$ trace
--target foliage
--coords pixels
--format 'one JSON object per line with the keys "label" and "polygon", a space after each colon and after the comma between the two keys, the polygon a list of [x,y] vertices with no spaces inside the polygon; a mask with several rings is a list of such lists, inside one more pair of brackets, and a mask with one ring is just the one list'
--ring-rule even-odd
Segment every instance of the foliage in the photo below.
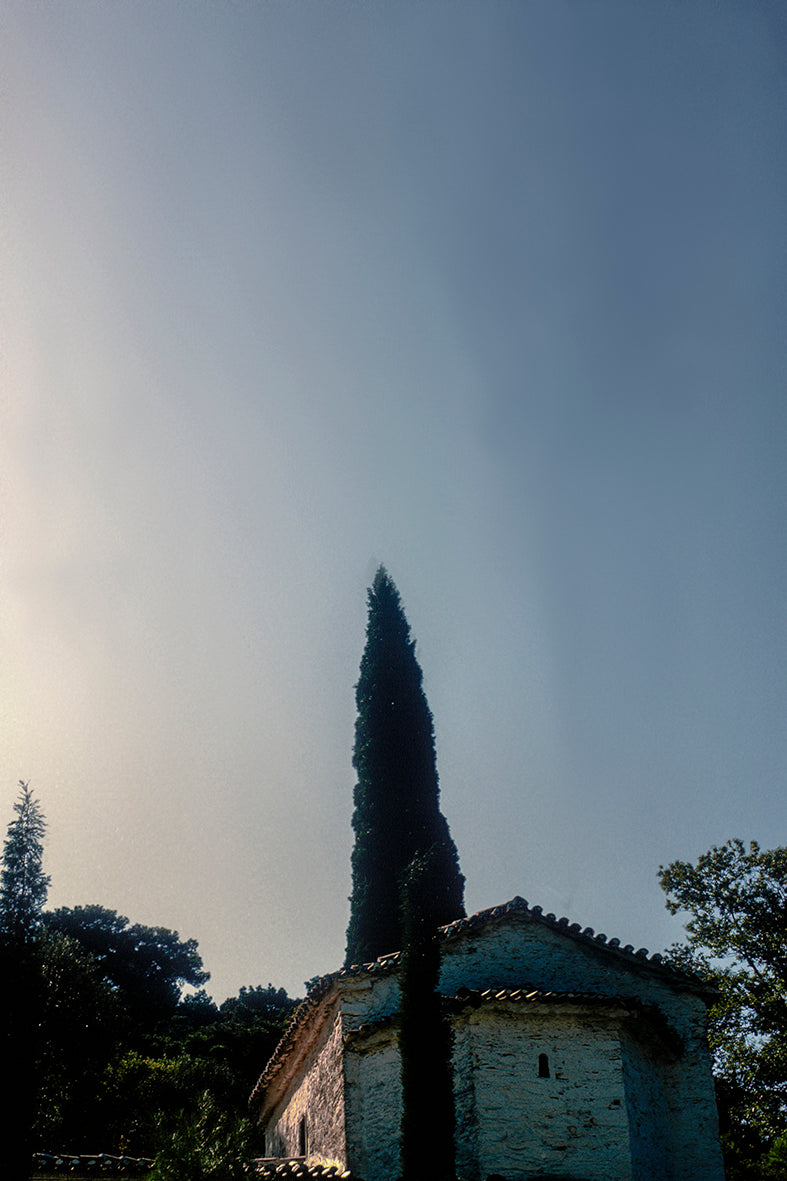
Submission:
{"label": "foliage", "polygon": [[20,781],[20,794],[13,808],[17,818],[9,824],[3,850],[0,878],[0,926],[5,934],[17,940],[30,941],[37,931],[41,912],[46,901],[50,878],[42,872],[43,843],[46,827],[44,815],[28,784]]}
{"label": "foliage", "polygon": [[163,1142],[157,1153],[151,1181],[245,1181],[247,1160],[250,1154],[252,1128],[249,1120],[229,1112],[220,1105],[209,1091],[204,1091],[194,1107],[178,1111],[174,1116],[162,1113],[158,1122]]}
{"label": "foliage", "polygon": [[[154,1156],[162,1142],[161,1112],[183,1113],[187,1123],[195,1096],[208,1093],[216,1107],[230,1116],[246,1109],[249,1094],[299,1002],[288,997],[284,989],[268,988],[241,988],[239,996],[225,1001],[220,1008],[202,991],[184,998],[169,1017],[129,1027],[128,1022],[119,1022],[103,1057],[94,1054],[84,1072],[84,1085],[77,1086],[81,1077],[78,1069],[74,1077],[69,1066],[53,1073],[52,1088],[63,1082],[63,1090],[54,1111],[40,1114],[39,1143],[51,1147],[100,1145],[104,1151],[129,1153],[135,1156]],[[95,1044],[98,1032],[86,1017],[85,1024],[86,1049]],[[116,990],[110,994],[114,1003],[123,1008],[122,994]],[[166,1130],[167,1136],[176,1136],[174,1124]]]}
{"label": "foliage", "polygon": [[12,1072],[2,1106],[3,1171],[8,1181],[21,1181],[29,1176],[34,1122],[40,1093],[41,1064],[45,1045],[45,1036],[41,1015],[45,999],[39,934],[40,914],[46,899],[49,879],[43,872],[43,841],[46,826],[43,814],[28,785],[20,781],[20,795],[14,806],[16,817],[9,825],[3,849],[0,888],[0,1059]]}
{"label": "foliage", "polygon": [[784,1133],[775,1140],[768,1153],[765,1172],[768,1177],[778,1178],[783,1179],[787,1174],[787,1133]]}
{"label": "foliage", "polygon": [[204,971],[196,940],[181,940],[178,933],[167,928],[130,924],[128,918],[99,904],[58,909],[45,915],[46,926],[78,941],[100,963],[105,979],[123,995],[125,1005],[132,1019],[146,1024],[158,1017],[166,1017],[176,1010],[184,985],[197,987],[207,981],[208,973]]}
{"label": "foliage", "polygon": [[40,1091],[40,1068],[44,1038],[39,1016],[44,998],[39,953],[35,942],[13,940],[6,936],[0,939],[0,1057],[11,1085],[7,1085],[0,1111],[0,1132],[3,1148],[3,1181],[21,1181],[29,1176],[30,1159],[34,1148],[33,1127]]}
{"label": "foliage", "polygon": [[38,1016],[42,1033],[42,1048],[39,1064],[38,1114],[34,1128],[38,1144],[58,1148],[68,1142],[83,1146],[90,1143],[97,1111],[102,1110],[106,1101],[101,1083],[107,1063],[113,1059],[123,1023],[122,1000],[104,978],[98,963],[78,942],[59,932],[44,930],[40,942],[40,970],[43,993]]}
{"label": "foliage", "polygon": [[403,944],[400,973],[401,998],[399,1044],[400,1051],[403,1107],[400,1140],[403,1181],[418,1181],[423,1175],[439,1181],[448,1181],[455,1176],[454,1108],[451,1028],[442,1010],[439,990],[440,946],[434,906],[434,865],[428,854],[417,856],[408,868],[402,883]]}
{"label": "foliage", "polygon": [[237,997],[227,998],[222,1004],[219,1011],[223,1016],[235,1018],[246,1024],[255,1020],[264,1020],[271,1021],[278,1027],[283,1016],[291,1015],[300,1002],[289,997],[283,988],[277,988],[269,983],[267,987],[258,986],[249,988],[242,987]]}
{"label": "foliage", "polygon": [[174,1125],[168,1124],[162,1131],[162,1113],[187,1120],[196,1096],[208,1092],[216,1105],[227,1111],[236,1110],[236,1105],[227,1098],[232,1081],[226,1068],[207,1059],[190,1055],[185,1046],[172,1042],[163,1054],[151,1046],[149,1053],[129,1049],[113,1063],[103,1076],[104,1100],[99,1109],[114,1149],[138,1156],[154,1156],[174,1132]]}
{"label": "foliage", "polygon": [[184,996],[184,987],[197,988],[208,979],[195,941],[163,927],[143,927],[98,904],[42,913],[49,881],[41,871],[44,818],[27,785],[23,785],[4,849],[0,925],[0,1058],[13,1072],[2,1107],[3,1181],[27,1181],[33,1149],[80,1151],[87,1149],[152,1157],[160,1149],[162,1171],[180,1155],[181,1163],[166,1176],[185,1177],[190,1158],[199,1180],[231,1181],[244,1154],[250,1127],[236,1114],[245,1110],[249,1093],[299,1002],[273,986],[245,988],[218,1007],[202,989]]}
{"label": "foliage", "polygon": [[289,997],[285,991],[270,984],[266,987],[241,988],[238,996],[225,1000],[218,1009],[216,1020],[197,1029],[183,1039],[184,1048],[191,1055],[225,1067],[229,1081],[225,1096],[228,1103],[244,1110],[252,1089],[300,1002]]}
{"label": "foliage", "polygon": [[734,839],[701,855],[695,864],[677,861],[658,872],[670,913],[687,912],[688,946],[672,950],[676,964],[696,971],[717,987],[718,995],[709,1012],[709,1041],[719,1101],[721,1136],[729,1178],[767,1177],[768,1155],[783,1151],[787,1116],[787,848],[763,851],[755,841],[747,848],[741,840]]}
{"label": "foliage", "polygon": [[366,641],[356,691],[357,714],[353,763],[359,777],[354,792],[352,875],[351,915],[347,934],[346,965],[367,961],[402,947],[400,889],[404,873],[416,855],[431,852],[435,867],[435,901],[437,922],[445,924],[463,915],[464,880],[460,872],[456,848],[440,808],[433,721],[422,685],[423,678],[397,589],[384,568],[380,567],[369,590]]}

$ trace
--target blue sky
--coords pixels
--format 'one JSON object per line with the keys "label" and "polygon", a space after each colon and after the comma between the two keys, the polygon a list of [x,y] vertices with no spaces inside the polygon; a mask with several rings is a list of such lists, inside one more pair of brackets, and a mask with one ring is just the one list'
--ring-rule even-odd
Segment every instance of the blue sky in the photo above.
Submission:
{"label": "blue sky", "polygon": [[198,940],[216,999],[271,980],[291,991],[342,963],[350,884],[353,694],[364,638],[367,586],[381,561],[396,580],[415,636],[435,723],[443,805],[465,870],[471,911],[515,896],[637,945],[661,950],[681,929],[665,912],[656,870],[734,836],[784,845],[787,414],[785,407],[785,239],[787,235],[787,21],[780,3],[370,2],[72,3],[0,4],[2,287],[0,298],[0,548],[1,630],[0,797],[10,821],[18,779],[30,780],[49,819],[50,906],[99,903]]}

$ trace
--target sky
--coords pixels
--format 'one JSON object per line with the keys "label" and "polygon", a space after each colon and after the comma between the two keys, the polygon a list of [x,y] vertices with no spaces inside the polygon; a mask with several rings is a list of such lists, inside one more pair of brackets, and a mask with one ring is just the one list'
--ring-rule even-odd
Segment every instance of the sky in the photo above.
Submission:
{"label": "sky", "polygon": [[19,780],[29,781],[46,815],[50,907],[99,904],[197,940],[216,1001],[268,982],[302,996],[304,981],[342,965],[349,911],[355,686],[364,641],[367,588],[381,562],[399,586],[435,724],[442,807],[459,851],[469,913],[518,896],[624,942],[661,951],[682,933],[665,908],[657,869],[733,838],[787,845],[785,689],[787,458],[787,13],[777,0],[549,0],[244,0],[0,2],[0,31],[0,828],[12,819]]}

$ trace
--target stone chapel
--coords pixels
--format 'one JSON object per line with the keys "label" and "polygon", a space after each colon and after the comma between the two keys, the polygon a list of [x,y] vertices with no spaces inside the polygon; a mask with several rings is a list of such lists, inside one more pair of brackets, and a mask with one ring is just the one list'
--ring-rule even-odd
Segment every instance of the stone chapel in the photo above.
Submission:
{"label": "stone chapel", "polygon": [[[442,927],[441,992],[452,1018],[457,1176],[465,1181],[558,1181],[724,1181],[714,1093],[705,1033],[706,1011],[711,995],[702,981],[673,969],[658,956],[627,946],[516,899]],[[295,1160],[314,1176],[347,1172],[366,1181],[394,1181],[399,1176],[400,1070],[397,1040],[398,952],[321,978],[314,985],[261,1075],[251,1097],[252,1110],[264,1130],[268,1158]]]}

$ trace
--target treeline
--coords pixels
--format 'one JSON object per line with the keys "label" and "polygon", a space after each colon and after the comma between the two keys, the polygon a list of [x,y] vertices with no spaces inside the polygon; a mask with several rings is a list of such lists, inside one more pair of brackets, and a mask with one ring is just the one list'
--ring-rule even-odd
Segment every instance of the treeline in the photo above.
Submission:
{"label": "treeline", "polygon": [[44,816],[28,785],[22,783],[3,850],[0,878],[0,1002],[3,1014],[1,1051],[11,1094],[4,1106],[3,1176],[10,1181],[29,1178],[32,1151],[100,1152],[157,1158],[159,1177],[191,1175],[186,1163],[208,1150],[220,1153],[222,1143],[233,1162],[256,1151],[253,1128],[245,1116],[247,1096],[299,1002],[272,985],[246,988],[217,1006],[202,987],[208,979],[195,941],[166,928],[142,926],[99,904],[45,911],[49,880],[43,871]]}

